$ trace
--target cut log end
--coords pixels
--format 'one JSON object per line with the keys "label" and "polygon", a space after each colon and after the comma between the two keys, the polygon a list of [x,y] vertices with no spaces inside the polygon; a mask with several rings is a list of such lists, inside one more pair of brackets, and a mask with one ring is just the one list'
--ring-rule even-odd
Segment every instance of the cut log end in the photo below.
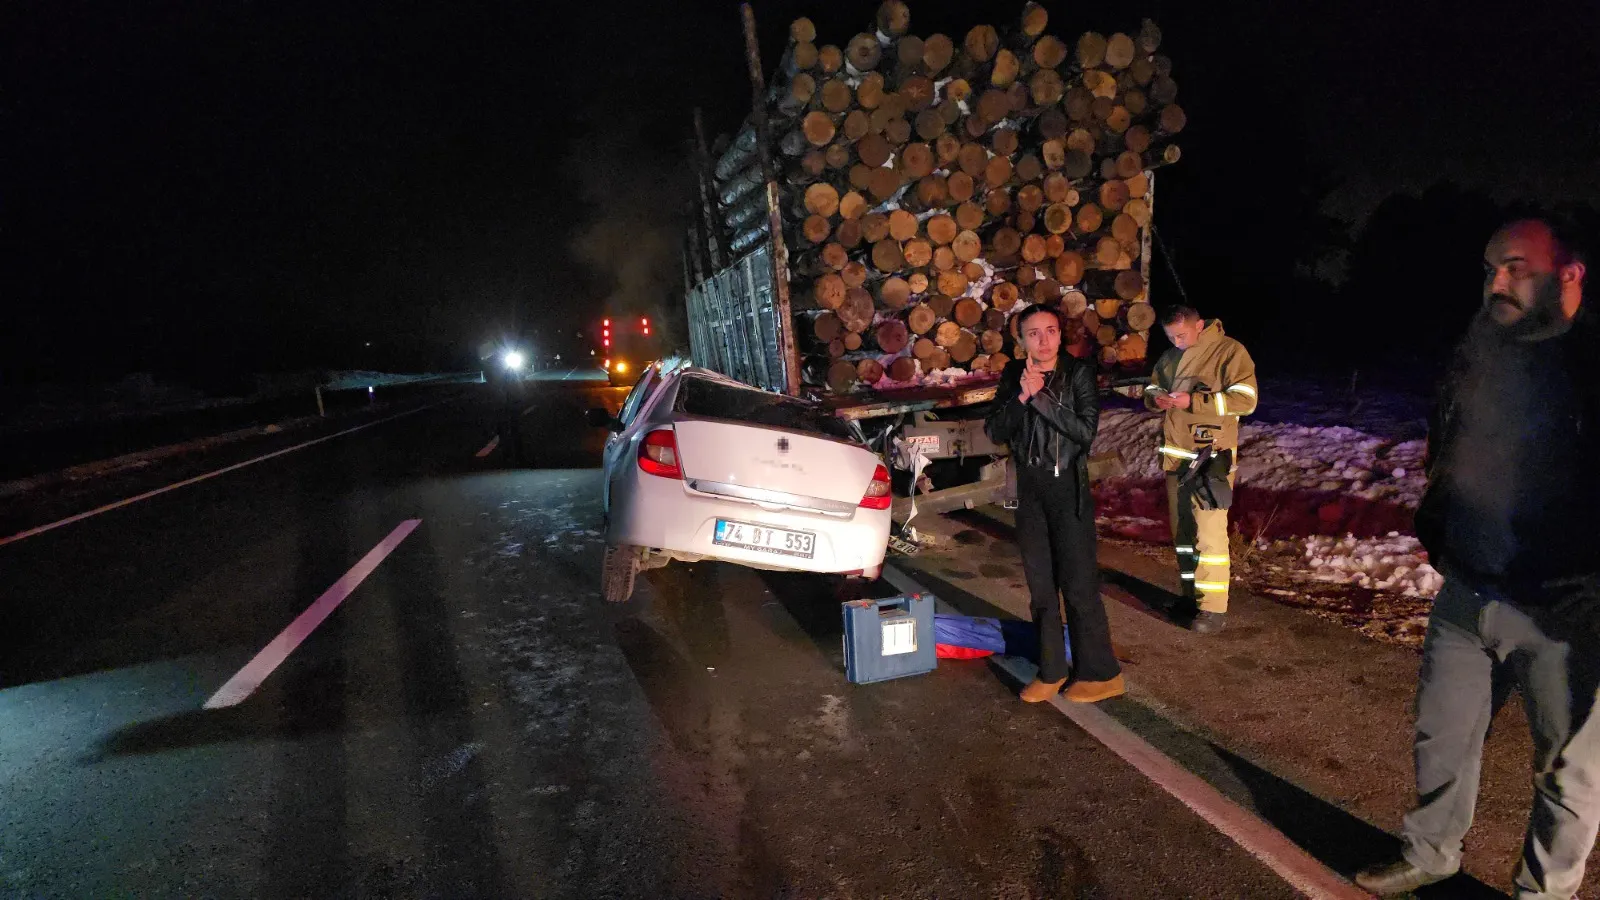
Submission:
{"label": "cut log end", "polygon": [[1065,44],[1054,36],[1045,35],[1038,38],[1033,49],[1033,57],[1036,65],[1042,69],[1054,70],[1060,67],[1067,59],[1068,50]]}
{"label": "cut log end", "polygon": [[889,216],[889,234],[894,240],[904,242],[918,236],[920,225],[916,216],[910,212],[902,209],[892,210]]}
{"label": "cut log end", "polygon": [[848,393],[858,383],[859,377],[856,365],[844,360],[835,360],[827,369],[826,382],[830,391],[837,394]]}
{"label": "cut log end", "polygon": [[1049,15],[1045,7],[1036,2],[1030,0],[1024,6],[1020,21],[1020,26],[1022,33],[1031,38],[1039,38],[1044,32],[1049,22]]}
{"label": "cut log end", "polygon": [[984,243],[978,236],[978,232],[970,231],[964,231],[956,235],[950,244],[950,250],[955,250],[955,257],[964,263],[970,263],[984,252]]}
{"label": "cut log end", "polygon": [[1088,309],[1088,297],[1081,291],[1068,289],[1062,297],[1061,306],[1062,311],[1071,319],[1078,319],[1083,317]]}
{"label": "cut log end", "polygon": [[887,37],[897,37],[903,35],[909,30],[911,22],[911,13],[907,4],[901,0],[885,0],[877,10],[876,19],[876,25],[879,32]]}
{"label": "cut log end", "polygon": [[834,45],[824,45],[818,49],[818,68],[826,75],[833,75],[842,69],[844,64],[844,55],[842,50]]}
{"label": "cut log end", "polygon": [[831,312],[825,312],[814,319],[812,323],[813,334],[821,343],[828,343],[840,338],[844,332],[843,325],[835,314]]}
{"label": "cut log end", "polygon": [[932,246],[928,241],[919,239],[905,241],[902,250],[904,260],[906,265],[913,268],[921,268],[930,264],[933,252]]}
{"label": "cut log end", "polygon": [[921,65],[924,73],[930,76],[937,76],[949,66],[954,56],[954,47],[953,42],[948,36],[941,34],[932,34],[923,41]]}
{"label": "cut log end", "polygon": [[1022,241],[1021,253],[1023,261],[1030,265],[1038,264],[1047,258],[1045,237],[1037,234],[1030,234]]}
{"label": "cut log end", "polygon": [[836,312],[841,322],[848,331],[858,333],[864,332],[871,325],[874,315],[874,305],[872,295],[862,287],[847,288],[844,302]]}
{"label": "cut log end", "polygon": [[1105,52],[1105,63],[1118,71],[1127,68],[1133,61],[1137,53],[1137,49],[1134,39],[1125,34],[1117,33],[1108,40]]}
{"label": "cut log end", "polygon": [[1141,52],[1146,55],[1154,54],[1160,47],[1163,36],[1162,31],[1156,23],[1149,19],[1143,19],[1137,40]]}
{"label": "cut log end", "polygon": [[836,129],[833,119],[828,113],[820,110],[814,110],[806,115],[802,122],[802,128],[806,141],[815,147],[822,148],[827,146],[834,138]]}
{"label": "cut log end", "polygon": [[1104,221],[1103,212],[1097,204],[1087,203],[1078,209],[1077,218],[1078,232],[1085,235],[1091,234],[1099,230]]}
{"label": "cut log end", "polygon": [[840,275],[833,273],[824,275],[816,281],[813,287],[813,298],[819,308],[833,310],[842,305],[847,287]]}
{"label": "cut log end", "polygon": [[937,245],[943,246],[951,243],[960,231],[954,218],[946,214],[940,214],[929,218],[926,224],[927,236]]}
{"label": "cut log end", "polygon": [[1077,47],[1077,56],[1080,67],[1086,70],[1091,70],[1105,62],[1108,41],[1104,36],[1094,32],[1087,32],[1080,37]]}
{"label": "cut log end", "polygon": [[[1114,291],[1121,300],[1131,301],[1141,297],[1144,290],[1144,281],[1139,272],[1131,269],[1117,273],[1114,283]],[[1142,330],[1149,327],[1148,323],[1142,328],[1137,328],[1134,330]]]}
{"label": "cut log end", "polygon": [[875,339],[880,350],[885,353],[896,354],[904,350],[909,341],[909,331],[905,323],[898,320],[889,320],[880,324],[875,331]]}
{"label": "cut log end", "polygon": [[875,198],[879,200],[886,200],[894,195],[902,183],[901,173],[891,168],[874,168],[869,176],[868,191]]}
{"label": "cut log end", "polygon": [[972,328],[977,326],[981,323],[983,316],[983,308],[977,300],[972,298],[962,298],[956,302],[953,311],[954,321],[964,328]]}
{"label": "cut log end", "polygon": [[1014,307],[1020,296],[1020,292],[1016,284],[1001,281],[994,284],[990,293],[990,301],[994,308],[1003,311],[1008,311]]}
{"label": "cut log end", "polygon": [[[879,300],[892,311],[905,308],[909,301],[911,293],[910,286],[902,277],[892,276],[879,285]],[[886,352],[897,352],[886,348]]]}
{"label": "cut log end", "polygon": [[994,27],[989,25],[979,25],[969,31],[964,42],[964,47],[968,56],[975,62],[984,63],[993,58],[999,49],[1000,43],[998,34]]}
{"label": "cut log end", "polygon": [[1020,62],[1014,53],[1008,49],[1001,48],[996,52],[991,70],[990,80],[992,85],[1003,88],[1008,87],[1016,80],[1020,72]]}
{"label": "cut log end", "polygon": [[904,259],[901,249],[900,244],[892,239],[879,240],[873,245],[872,256],[874,267],[881,272],[896,272],[904,266]]}
{"label": "cut log end", "polygon": [[813,245],[821,244],[830,236],[832,229],[828,218],[814,214],[809,216],[802,225],[802,232],[806,240]]}
{"label": "cut log end", "polygon": [[1154,326],[1156,321],[1156,312],[1151,304],[1144,302],[1135,302],[1128,306],[1125,316],[1129,329],[1136,332],[1145,332]]}
{"label": "cut log end", "polygon": [[824,182],[819,182],[808,187],[804,196],[805,208],[814,215],[825,217],[831,217],[839,210],[840,198],[837,190],[831,185]]}
{"label": "cut log end", "polygon": [[1086,270],[1086,261],[1080,253],[1072,250],[1066,250],[1055,258],[1055,269],[1056,279],[1064,285],[1075,285],[1081,282]]}

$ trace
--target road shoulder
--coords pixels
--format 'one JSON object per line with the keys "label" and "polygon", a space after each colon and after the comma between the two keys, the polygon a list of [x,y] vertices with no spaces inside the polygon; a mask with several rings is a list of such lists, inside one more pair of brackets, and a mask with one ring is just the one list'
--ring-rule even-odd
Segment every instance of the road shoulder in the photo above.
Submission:
{"label": "road shoulder", "polygon": [[[1308,613],[1235,590],[1226,631],[1209,637],[1191,633],[1159,610],[1179,585],[1175,572],[1156,554],[1122,542],[1102,541],[1100,551],[1103,588],[1114,636],[1128,673],[1130,697],[1105,705],[1114,716],[1231,798],[1267,819],[1328,865],[1344,874],[1394,850],[1401,817],[1414,799],[1411,766],[1412,704],[1419,657],[1412,649],[1381,643]],[[966,613],[1028,618],[1028,599],[1008,512],[990,508],[914,522],[931,544],[914,558],[897,557],[894,562]],[[1521,708],[1510,703],[1499,716],[1485,752],[1483,782],[1476,823],[1467,843],[1468,872],[1489,883],[1505,885],[1520,850],[1526,821],[1529,738]]]}

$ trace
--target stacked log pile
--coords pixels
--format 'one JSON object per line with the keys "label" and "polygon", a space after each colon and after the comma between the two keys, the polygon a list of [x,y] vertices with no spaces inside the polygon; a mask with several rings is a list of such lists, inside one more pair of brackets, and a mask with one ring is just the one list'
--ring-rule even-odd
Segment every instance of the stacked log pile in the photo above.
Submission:
{"label": "stacked log pile", "polygon": [[[980,25],[959,36],[912,34],[905,2],[886,0],[870,29],[839,44],[819,44],[811,21],[799,18],[767,96],[784,227],[792,268],[791,297],[807,380],[841,393],[866,385],[939,381],[997,374],[1016,353],[1009,315],[1036,301],[1058,307],[1068,320],[1067,349],[1108,366],[1136,366],[1144,360],[1154,315],[1146,294],[1153,170],[1180,159],[1176,138],[1187,122],[1157,26],[1147,19],[1133,34],[1088,32],[1068,41],[1049,33],[1047,10],[1030,2],[1010,28]],[[752,128],[746,126],[710,164],[708,202],[717,209],[699,243],[733,259],[768,237],[766,197]]]}

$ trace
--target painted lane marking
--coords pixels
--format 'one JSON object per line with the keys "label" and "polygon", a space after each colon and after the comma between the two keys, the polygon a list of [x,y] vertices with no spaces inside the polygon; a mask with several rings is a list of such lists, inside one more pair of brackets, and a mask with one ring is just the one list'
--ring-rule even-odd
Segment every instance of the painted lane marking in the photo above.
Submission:
{"label": "painted lane marking", "polygon": [[0,538],[0,546],[17,542],[95,516],[262,462],[428,409],[449,401],[439,401],[308,441],[254,458],[117,501],[43,525]]}
{"label": "painted lane marking", "polygon": [[474,455],[478,458],[484,458],[491,454],[497,447],[500,441],[499,435],[496,435],[482,448]]}
{"label": "painted lane marking", "polygon": [[335,610],[420,523],[421,519],[410,519],[402,522],[268,644],[204,704],[204,709],[217,709],[235,706],[250,696],[295,649]]}

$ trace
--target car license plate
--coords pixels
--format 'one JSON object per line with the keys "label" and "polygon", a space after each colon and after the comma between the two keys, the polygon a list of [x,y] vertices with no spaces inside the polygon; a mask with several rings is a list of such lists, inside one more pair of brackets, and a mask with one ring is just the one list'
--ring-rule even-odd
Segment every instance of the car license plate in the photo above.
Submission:
{"label": "car license plate", "polygon": [[809,559],[813,558],[815,547],[815,534],[721,519],[716,519],[715,544]]}

